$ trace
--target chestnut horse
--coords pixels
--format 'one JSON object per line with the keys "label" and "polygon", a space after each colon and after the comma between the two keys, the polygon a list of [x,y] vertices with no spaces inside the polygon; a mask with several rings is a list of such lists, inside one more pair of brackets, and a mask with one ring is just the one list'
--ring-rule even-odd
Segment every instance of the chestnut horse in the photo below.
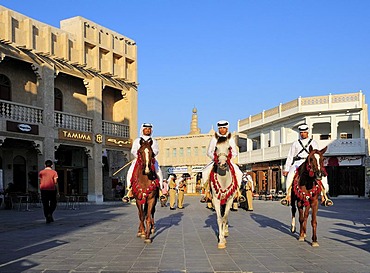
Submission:
{"label": "chestnut horse", "polygon": [[151,243],[150,234],[154,232],[154,218],[155,208],[159,193],[159,181],[156,174],[154,163],[155,163],[154,154],[151,146],[153,142],[152,139],[147,140],[141,139],[140,142],[140,147],[138,151],[138,155],[131,180],[132,190],[134,196],[136,200],[136,204],[138,209],[139,221],[140,221],[137,236],[144,238],[146,243]]}
{"label": "chestnut horse", "polygon": [[327,147],[321,150],[313,149],[311,145],[309,148],[309,154],[304,163],[299,166],[296,173],[293,181],[291,197],[292,215],[291,233],[295,233],[295,220],[296,206],[298,207],[299,213],[300,232],[299,233],[299,241],[304,241],[306,237],[307,220],[311,209],[312,240],[312,246],[315,247],[319,246],[317,239],[317,215],[319,203],[319,199],[322,188],[321,178],[327,175],[323,162],[323,155],[326,151]]}
{"label": "chestnut horse", "polygon": [[228,235],[228,216],[238,185],[233,167],[230,161],[232,156],[228,140],[229,137],[219,137],[214,154],[214,165],[210,175],[212,198],[217,217],[218,229],[218,248],[221,249],[226,248],[226,238]]}

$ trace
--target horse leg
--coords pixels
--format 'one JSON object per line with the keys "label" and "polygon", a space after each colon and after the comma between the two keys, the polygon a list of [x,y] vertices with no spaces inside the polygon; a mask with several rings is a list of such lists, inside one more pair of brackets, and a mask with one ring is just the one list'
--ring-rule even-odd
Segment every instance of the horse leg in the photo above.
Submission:
{"label": "horse leg", "polygon": [[313,201],[312,206],[311,224],[312,226],[312,246],[314,247],[318,247],[319,245],[317,241],[317,221],[318,203],[318,199],[317,199]]}
{"label": "horse leg", "polygon": [[139,224],[137,235],[137,237],[141,237],[145,234],[144,219],[144,214],[142,205],[137,201],[136,200],[137,209],[138,207]]}
{"label": "horse leg", "polygon": [[305,215],[304,206],[302,203],[302,201],[300,201],[298,205],[299,215],[300,230],[299,237],[299,241],[304,241],[306,236],[305,235],[305,228],[304,224],[305,220],[304,213]]}
{"label": "horse leg", "polygon": [[[229,235],[229,231],[228,226],[229,228],[228,221],[228,217],[231,207],[234,204],[231,202],[227,202],[226,205],[225,210],[224,214],[225,212],[224,219],[225,217],[224,233],[224,237],[228,237]],[[226,242],[226,239],[225,240]]]}
{"label": "horse leg", "polygon": [[226,246],[224,234],[224,230],[223,219],[221,210],[221,206],[220,202],[217,198],[213,198],[213,202],[216,213],[217,218],[218,230],[218,248],[221,249],[227,248],[226,247]]}
{"label": "horse leg", "polygon": [[147,200],[146,209],[146,224],[145,239],[145,243],[151,243],[152,241],[150,238],[151,233],[152,229],[152,224],[154,220],[152,217],[153,213],[154,198],[153,200],[153,198],[149,200]]}
{"label": "horse leg", "polygon": [[219,249],[223,249],[226,248],[226,240],[224,234],[225,223],[223,217],[220,215],[217,216],[217,220],[219,231],[219,238],[218,247]]}
{"label": "horse leg", "polygon": [[151,214],[151,220],[152,218],[151,225],[151,234],[154,234],[155,232],[155,225],[154,216],[156,208],[156,202],[154,202],[154,203]]}
{"label": "horse leg", "polygon": [[291,213],[292,217],[291,222],[290,231],[293,233],[295,233],[296,229],[296,224],[295,217],[297,209],[296,204],[296,200],[294,196],[292,194],[291,201]]}

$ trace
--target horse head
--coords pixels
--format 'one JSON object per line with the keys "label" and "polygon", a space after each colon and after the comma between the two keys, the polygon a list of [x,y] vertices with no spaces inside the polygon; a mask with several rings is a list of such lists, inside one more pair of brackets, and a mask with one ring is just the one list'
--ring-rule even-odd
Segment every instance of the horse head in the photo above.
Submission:
{"label": "horse head", "polygon": [[231,136],[227,137],[219,137],[216,146],[215,151],[216,161],[215,161],[217,166],[220,170],[225,171],[229,168],[228,162],[227,162],[230,157],[230,152],[231,146],[230,148],[228,140],[230,137]]}
{"label": "horse head", "polygon": [[314,179],[317,180],[321,180],[323,176],[327,175],[323,162],[323,155],[326,151],[328,147],[326,147],[321,150],[313,149],[311,145],[309,148],[309,154],[306,160],[306,169],[308,172],[310,177],[316,178]]}
{"label": "horse head", "polygon": [[147,140],[145,140],[141,138],[140,141],[140,147],[138,150],[138,154],[141,161],[142,166],[141,164],[142,170],[144,175],[147,175],[151,173],[152,172],[151,167],[153,157],[154,159],[154,154],[151,146],[152,146],[153,141],[151,138]]}

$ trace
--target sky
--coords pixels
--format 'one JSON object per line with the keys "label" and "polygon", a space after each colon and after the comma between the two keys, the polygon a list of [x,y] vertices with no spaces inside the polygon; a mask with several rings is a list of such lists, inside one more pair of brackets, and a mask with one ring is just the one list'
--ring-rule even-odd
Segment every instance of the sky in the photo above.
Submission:
{"label": "sky", "polygon": [[299,98],[305,97],[358,92],[362,90],[369,104],[370,95],[370,1],[364,0],[293,0],[130,0],[108,0],[102,1],[80,0],[4,0],[0,0],[1,5],[39,21],[59,28],[61,20],[77,16],[83,17],[134,40],[138,48],[138,126],[145,122],[153,123],[153,136],[170,136],[185,135],[189,133],[193,107],[197,108],[199,127],[202,133],[208,133],[212,127],[216,128],[217,121],[222,119],[230,121],[230,131],[237,131],[237,121]]}

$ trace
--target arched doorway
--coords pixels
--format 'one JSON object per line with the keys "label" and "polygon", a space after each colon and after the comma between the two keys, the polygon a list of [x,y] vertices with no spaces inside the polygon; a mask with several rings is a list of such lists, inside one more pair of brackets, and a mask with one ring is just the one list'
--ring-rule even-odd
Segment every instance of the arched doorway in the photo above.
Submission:
{"label": "arched doorway", "polygon": [[13,160],[13,183],[16,191],[22,192],[26,192],[27,190],[27,184],[26,165],[26,161],[24,157],[17,155]]}

